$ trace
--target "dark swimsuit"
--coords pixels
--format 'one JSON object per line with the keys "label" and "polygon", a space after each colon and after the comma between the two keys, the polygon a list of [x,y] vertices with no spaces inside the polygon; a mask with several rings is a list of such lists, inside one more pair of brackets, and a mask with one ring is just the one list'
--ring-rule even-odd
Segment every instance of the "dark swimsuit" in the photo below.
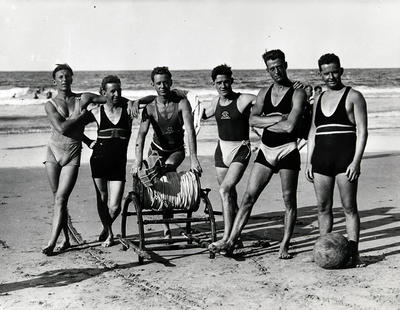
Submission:
{"label": "dark swimsuit", "polygon": [[[300,155],[296,145],[297,138],[295,132],[287,133],[278,133],[270,131],[266,127],[263,131],[261,144],[255,162],[259,163],[271,169],[276,173],[281,169],[300,170]],[[275,107],[272,103],[271,97],[273,85],[268,90],[264,99],[263,114],[266,115],[278,115],[289,114],[292,109],[292,98],[295,90],[291,87],[285,94],[279,103]]]}
{"label": "dark swimsuit", "polygon": [[237,107],[237,100],[241,94],[239,92],[236,97],[228,106],[221,106],[219,98],[217,104],[215,111],[215,116],[217,124],[219,137],[217,148],[216,147],[214,158],[216,167],[227,168],[233,162],[239,162],[246,166],[247,166],[250,158],[251,152],[249,138],[249,120],[251,105],[248,105],[243,112],[240,112]]}
{"label": "dark swimsuit", "polygon": [[170,156],[172,154],[176,152],[184,152],[184,133],[183,124],[184,124],[181,112],[179,112],[179,103],[174,101],[173,102],[174,106],[174,110],[172,116],[168,119],[162,116],[159,111],[157,106],[157,102],[155,102],[155,107],[157,115],[157,120],[153,117],[147,113],[147,109],[145,107],[144,112],[150,120],[150,122],[154,131],[153,140],[151,143],[149,151],[149,155],[156,153],[160,156],[162,161],[165,162]]}
{"label": "dark swimsuit", "polygon": [[356,142],[356,127],[348,118],[345,105],[347,97],[351,87],[346,87],[343,95],[339,102],[337,107],[333,114],[328,117],[323,114],[321,106],[321,100],[324,93],[321,94],[317,103],[315,115],[315,125],[316,129],[315,136],[315,145],[311,161],[313,172],[333,177],[338,174],[346,172],[347,168],[354,158]]}
{"label": "dark swimsuit", "polygon": [[127,157],[127,150],[131,132],[131,125],[130,118],[125,107],[122,109],[121,116],[117,124],[114,125],[107,116],[104,110],[104,106],[100,106],[100,124],[97,133],[98,134],[97,141],[94,147],[92,155],[90,160],[92,175],[93,178],[100,178],[112,181],[125,181]]}

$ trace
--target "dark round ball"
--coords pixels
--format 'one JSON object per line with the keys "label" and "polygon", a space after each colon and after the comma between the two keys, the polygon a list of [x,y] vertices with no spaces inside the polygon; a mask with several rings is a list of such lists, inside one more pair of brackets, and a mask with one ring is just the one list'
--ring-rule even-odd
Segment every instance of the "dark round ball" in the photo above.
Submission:
{"label": "dark round ball", "polygon": [[348,241],[345,237],[338,233],[330,233],[319,237],[316,242],[314,248],[314,260],[318,266],[326,269],[330,269],[341,268],[346,264],[349,257]]}

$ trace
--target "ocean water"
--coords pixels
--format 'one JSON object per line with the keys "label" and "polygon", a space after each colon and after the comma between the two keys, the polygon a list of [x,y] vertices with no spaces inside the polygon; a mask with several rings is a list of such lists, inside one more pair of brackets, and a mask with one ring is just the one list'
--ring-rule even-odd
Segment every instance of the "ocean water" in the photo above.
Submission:
{"label": "ocean water", "polygon": [[[51,91],[54,96],[55,90],[52,81],[51,72],[0,72],[0,133],[4,133],[49,130],[49,125],[45,118],[43,103],[47,101],[46,94]],[[366,98],[368,106],[369,124],[369,129],[400,129],[400,69],[391,69],[346,69],[342,79],[345,85],[349,85],[362,92]],[[101,80],[105,75],[116,74],[121,78],[123,90],[123,96],[132,99],[155,93],[150,84],[150,71],[77,71],[74,75],[73,90],[77,92],[84,91],[98,92]],[[216,93],[211,83],[210,70],[185,70],[183,71],[172,71],[174,83],[174,87],[189,90],[197,94],[202,102],[208,102]],[[234,70],[235,81],[234,86],[235,91],[257,94],[260,88],[273,82],[265,70]],[[303,69],[299,70],[287,70],[290,78],[313,86],[322,85],[321,79],[316,69]],[[34,99],[35,92],[39,98]]]}

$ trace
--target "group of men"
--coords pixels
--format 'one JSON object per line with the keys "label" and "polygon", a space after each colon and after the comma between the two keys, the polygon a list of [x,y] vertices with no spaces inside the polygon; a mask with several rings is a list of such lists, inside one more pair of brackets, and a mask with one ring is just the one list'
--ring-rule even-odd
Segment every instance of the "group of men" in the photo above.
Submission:
{"label": "group of men", "polygon": [[[275,173],[280,175],[283,199],[285,207],[284,232],[279,252],[279,259],[290,259],[289,246],[297,215],[297,187],[300,168],[300,156],[297,143],[299,137],[298,132],[308,98],[304,89],[291,81],[287,75],[287,64],[284,53],[280,50],[269,50],[262,55],[267,71],[273,80],[273,84],[260,90],[257,96],[236,92],[231,88],[234,81],[231,68],[225,64],[212,69],[211,77],[218,94],[204,111],[203,118],[215,116],[218,130],[218,142],[214,158],[224,218],[224,232],[222,238],[209,246],[210,250],[229,256],[241,244],[240,235],[249,218],[254,204]],[[319,71],[327,90],[314,96],[311,130],[308,135],[307,165],[305,170],[307,179],[314,184],[318,208],[319,232],[323,235],[332,231],[333,221],[332,205],[335,179],[338,185],[345,214],[347,232],[350,243],[351,263],[354,267],[362,265],[358,251],[360,224],[356,199],[358,178],[360,174],[360,164],[367,138],[367,116],[365,100],[359,92],[343,85],[341,79],[343,72],[339,58],[333,54],[324,54],[318,61]],[[148,154],[156,153],[161,157],[165,171],[175,171],[185,157],[183,125],[188,134],[191,169],[201,174],[202,169],[197,156],[196,138],[190,104],[183,92],[172,90],[172,76],[167,67],[156,67],[151,74],[152,85],[158,96],[149,96],[130,104],[121,105],[126,109],[131,106],[132,114],[137,114],[138,108],[143,108],[140,125],[135,147],[135,169],[142,169],[144,142],[151,124],[155,132]],[[236,187],[250,161],[251,153],[249,134],[250,126],[263,129],[260,146],[239,207]],[[75,113],[74,119],[81,119],[88,102],[101,103],[101,98],[86,95],[87,99]],[[164,226],[165,237],[171,237],[170,227]],[[112,235],[110,227],[108,237]]]}

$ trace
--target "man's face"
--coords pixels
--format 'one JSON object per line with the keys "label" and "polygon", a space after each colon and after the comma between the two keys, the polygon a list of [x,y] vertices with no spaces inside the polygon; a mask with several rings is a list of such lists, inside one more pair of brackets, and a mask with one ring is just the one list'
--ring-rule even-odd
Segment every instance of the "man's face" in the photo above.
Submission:
{"label": "man's face", "polygon": [[333,63],[329,64],[325,64],[321,65],[320,72],[322,79],[328,88],[333,89],[334,89],[341,85],[341,77],[343,73],[343,69],[337,64],[336,63]]}
{"label": "man's face", "polygon": [[232,82],[233,82],[232,78],[226,75],[217,75],[214,82],[214,85],[220,96],[226,96],[232,93]]}
{"label": "man's face", "polygon": [[287,79],[286,68],[287,70],[287,63],[281,59],[276,59],[272,60],[267,60],[266,64],[267,66],[267,70],[269,73],[272,79],[277,83],[281,82]]}
{"label": "man's face", "polygon": [[118,103],[121,97],[121,85],[118,83],[107,83],[105,87],[104,94],[104,95],[107,99],[107,102],[111,103],[116,104]]}
{"label": "man's face", "polygon": [[172,84],[172,79],[166,74],[156,74],[154,77],[154,82],[152,82],[152,84],[156,91],[159,96],[164,96],[169,95]]}
{"label": "man's face", "polygon": [[71,86],[73,79],[70,71],[68,70],[62,69],[64,70],[60,70],[55,73],[54,83],[59,91],[69,91],[71,90]]}

